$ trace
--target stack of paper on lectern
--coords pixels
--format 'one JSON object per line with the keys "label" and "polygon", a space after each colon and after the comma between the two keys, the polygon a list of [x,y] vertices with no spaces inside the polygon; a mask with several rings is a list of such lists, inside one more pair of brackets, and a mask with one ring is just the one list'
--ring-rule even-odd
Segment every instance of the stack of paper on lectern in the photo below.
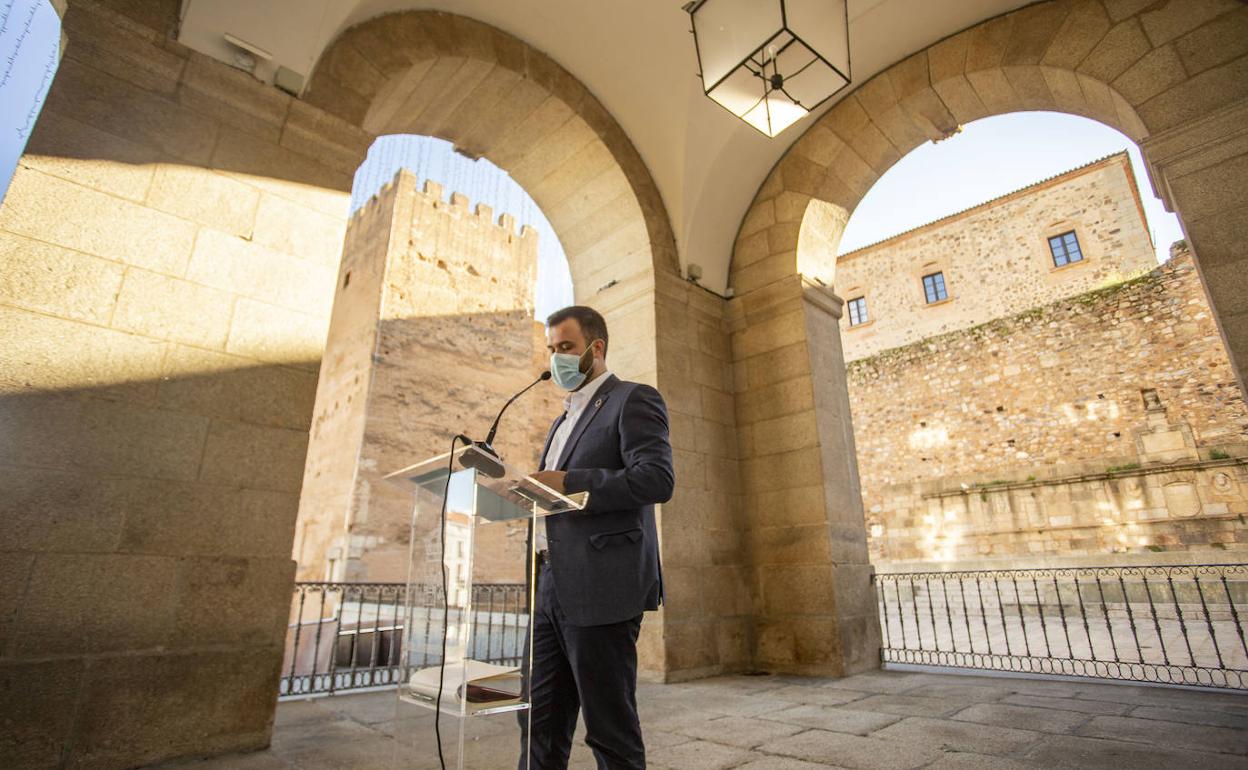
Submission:
{"label": "stack of paper on lectern", "polygon": [[459,663],[448,663],[444,668],[433,666],[416,671],[410,677],[408,691],[412,698],[433,707],[437,699],[440,678],[445,683],[443,689],[443,703],[465,704],[469,713],[522,704],[522,676],[518,667],[503,666],[469,659]]}
{"label": "stack of paper on lectern", "polygon": [[524,477],[511,489],[525,499],[537,504],[543,513],[554,513],[566,511],[583,509],[588,503],[589,492],[566,493],[562,495],[528,477]]}

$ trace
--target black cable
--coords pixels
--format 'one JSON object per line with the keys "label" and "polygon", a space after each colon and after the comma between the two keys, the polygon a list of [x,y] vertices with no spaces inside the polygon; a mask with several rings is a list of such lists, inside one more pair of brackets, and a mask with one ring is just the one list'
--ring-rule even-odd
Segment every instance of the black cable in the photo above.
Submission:
{"label": "black cable", "polygon": [[446,666],[446,653],[449,624],[449,603],[448,576],[445,562],[446,556],[446,518],[449,487],[454,469],[454,455],[456,444],[462,440],[467,445],[471,445],[471,440],[461,434],[457,434],[452,440],[450,454],[448,459],[447,476],[442,497],[439,524],[440,530],[439,534],[441,555],[439,564],[443,594],[444,616],[443,616],[439,678],[439,685],[435,705],[435,734],[441,770],[446,770],[440,728],[440,711],[442,699]]}

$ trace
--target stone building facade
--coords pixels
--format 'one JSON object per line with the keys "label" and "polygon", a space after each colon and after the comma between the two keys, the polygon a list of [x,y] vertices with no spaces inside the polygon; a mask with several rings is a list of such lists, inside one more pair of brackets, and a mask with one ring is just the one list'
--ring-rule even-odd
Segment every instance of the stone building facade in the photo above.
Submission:
{"label": "stone building facade", "polygon": [[1178,250],[1166,264],[1132,280],[859,359],[849,364],[850,391],[873,560],[878,564],[1003,558],[1022,562],[1039,557],[1175,550],[1248,550],[1248,529],[1241,518],[1248,513],[1248,415],[1189,253]]}
{"label": "stone building facade", "polygon": [[[412,503],[406,492],[380,479],[385,474],[448,451],[451,437],[460,431],[480,440],[505,401],[547,367],[543,325],[533,320],[538,235],[506,214],[496,219],[488,205],[473,206],[457,192],[447,202],[439,185],[427,181],[420,190],[412,173],[402,171],[350,219],[313,415],[294,550],[300,580],[406,581]],[[561,411],[561,396],[546,382],[526,394],[505,415],[495,446],[508,463],[535,470],[550,421]],[[523,582],[525,528],[500,524],[481,528],[475,579],[486,582]]]}
{"label": "stone building facade", "polygon": [[[841,320],[847,362],[939,334],[964,329],[1146,272],[1155,266],[1154,248],[1127,153],[1121,152],[836,258],[836,290],[852,307]],[[1082,259],[1069,261],[1065,254],[1069,238],[1064,240],[1055,259],[1048,239],[1073,233]],[[940,274],[945,296],[925,292],[924,276]],[[859,324],[855,301],[862,301],[867,319]]]}

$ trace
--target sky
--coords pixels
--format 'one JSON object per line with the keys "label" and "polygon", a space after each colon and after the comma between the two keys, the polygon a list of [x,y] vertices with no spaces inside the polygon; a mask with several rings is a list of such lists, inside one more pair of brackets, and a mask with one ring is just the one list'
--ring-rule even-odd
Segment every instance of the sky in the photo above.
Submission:
{"label": "sky", "polygon": [[1170,243],[1183,238],[1177,217],[1166,211],[1148,181],[1139,150],[1129,138],[1114,129],[1091,119],[1055,112],[1020,112],[978,120],[964,126],[962,132],[940,143],[925,143],[901,159],[870,189],[851,216],[838,251],[843,254],[1008,193],[1124,149],[1128,151],[1160,263],[1168,257]]}

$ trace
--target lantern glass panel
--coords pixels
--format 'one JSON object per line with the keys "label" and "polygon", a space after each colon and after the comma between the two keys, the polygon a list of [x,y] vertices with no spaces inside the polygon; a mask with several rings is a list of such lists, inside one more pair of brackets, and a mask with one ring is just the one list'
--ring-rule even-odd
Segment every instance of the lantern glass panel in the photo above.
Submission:
{"label": "lantern glass panel", "polygon": [[762,102],[765,92],[765,83],[748,67],[741,67],[732,72],[717,85],[707,92],[708,96],[738,116],[744,116]]}
{"label": "lantern glass panel", "polygon": [[768,123],[765,127],[755,126],[770,136],[776,136],[786,128],[804,117],[808,114],[808,110],[794,103],[781,91],[772,91],[765,102],[767,110]]}
{"label": "lantern glass panel", "polygon": [[839,70],[843,75],[848,76],[850,64],[849,60],[846,0],[784,0],[786,27],[805,42],[833,67]]}
{"label": "lantern glass panel", "polygon": [[769,39],[782,29],[783,23],[780,0],[707,0],[695,9],[692,17],[695,31],[704,87],[707,91],[728,74]]}
{"label": "lantern glass panel", "polygon": [[777,70],[784,78],[783,89],[786,95],[809,110],[846,85],[848,81],[800,41],[795,41],[778,54]]}

